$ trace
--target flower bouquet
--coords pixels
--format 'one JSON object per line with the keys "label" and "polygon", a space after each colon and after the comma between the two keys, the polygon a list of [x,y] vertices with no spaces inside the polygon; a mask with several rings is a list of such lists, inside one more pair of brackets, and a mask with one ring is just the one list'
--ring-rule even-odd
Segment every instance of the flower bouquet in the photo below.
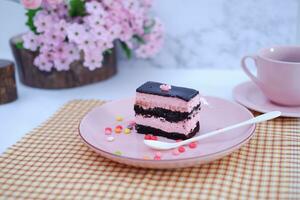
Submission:
{"label": "flower bouquet", "polygon": [[86,84],[105,79],[116,73],[116,45],[121,47],[124,51],[126,56],[130,58],[134,53],[137,57],[146,58],[154,56],[162,46],[163,38],[163,28],[159,19],[149,17],[149,10],[152,4],[151,0],[38,0],[20,0],[27,10],[27,24],[30,30],[26,33],[11,39],[11,45],[19,70],[20,79],[23,83],[34,87],[49,88],[59,88],[72,87]]}

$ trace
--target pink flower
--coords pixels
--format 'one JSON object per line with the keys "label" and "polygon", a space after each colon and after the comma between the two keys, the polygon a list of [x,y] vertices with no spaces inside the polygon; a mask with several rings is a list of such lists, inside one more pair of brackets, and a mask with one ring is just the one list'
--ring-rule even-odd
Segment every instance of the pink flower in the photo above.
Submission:
{"label": "pink flower", "polygon": [[80,52],[76,45],[72,44],[67,44],[69,43],[65,44],[63,50],[66,56],[66,58],[67,58],[71,61],[79,60],[80,58]]}
{"label": "pink flower", "polygon": [[23,46],[27,49],[31,50],[32,51],[36,51],[39,45],[38,39],[37,35],[36,35],[32,32],[31,31],[27,33],[22,36],[23,42]]}
{"label": "pink flower", "polygon": [[84,63],[83,63],[85,67],[89,68],[91,70],[96,70],[94,69],[102,67],[103,56],[101,50],[93,49],[95,50],[93,50],[89,52],[85,52],[85,54]]}
{"label": "pink flower", "polygon": [[133,0],[127,0],[123,2],[123,6],[124,6],[126,10],[130,11],[134,11],[132,12],[136,11],[141,10],[141,9],[140,5],[141,6],[139,1]]}
{"label": "pink flower", "polygon": [[113,40],[119,38],[120,34],[121,34],[121,30],[122,30],[121,26],[117,24],[115,24],[108,28],[108,32],[111,37]]}
{"label": "pink flower", "polygon": [[67,34],[66,28],[67,24],[65,20],[63,19],[61,20],[57,23],[55,23],[54,27],[54,31],[59,35],[60,35],[61,38],[65,38]]}
{"label": "pink flower", "polygon": [[48,60],[53,61],[54,59],[54,55],[53,57],[54,53],[51,51],[47,51],[49,52],[44,52],[42,53]]}
{"label": "pink flower", "polygon": [[131,39],[134,34],[133,30],[132,29],[128,23],[123,23],[122,26],[119,36],[120,40],[123,41],[127,41]]}
{"label": "pink flower", "polygon": [[143,14],[144,13],[138,12],[137,12],[133,14],[131,19],[130,21],[133,32],[135,32],[137,34],[143,34],[144,32],[144,24],[145,18]]}
{"label": "pink flower", "polygon": [[162,45],[162,40],[156,40],[149,42],[149,40],[146,44],[142,45],[135,50],[137,57],[141,58],[145,58],[152,57],[156,54],[157,54]]}
{"label": "pink flower", "polygon": [[53,66],[53,64],[47,56],[43,54],[41,54],[35,58],[34,61],[34,65],[38,67],[40,70],[45,71],[51,71],[51,70]]}
{"label": "pink flower", "polygon": [[27,9],[36,9],[40,7],[42,2],[42,0],[21,0],[22,5]]}
{"label": "pink flower", "polygon": [[151,8],[153,3],[153,0],[144,0],[142,4],[143,4],[143,6],[147,9]]}
{"label": "pink flower", "polygon": [[55,9],[52,9],[53,14],[56,15],[59,20],[66,20],[68,15],[68,6],[65,4],[59,4],[57,5],[56,5]]}
{"label": "pink flower", "polygon": [[123,21],[126,20],[128,21],[129,17],[130,18],[129,14],[126,10],[119,8],[121,9],[114,9],[110,11],[109,10],[109,14],[108,18],[112,21],[113,24],[118,24]]}
{"label": "pink flower", "polygon": [[81,24],[76,23],[70,24],[72,25],[67,26],[67,35],[70,41],[72,41],[76,43],[82,44],[85,40],[89,39],[89,32],[85,26]]}
{"label": "pink flower", "polygon": [[108,40],[99,40],[101,41],[97,41],[97,44],[99,48],[103,51],[113,48],[113,42]]}
{"label": "pink flower", "polygon": [[44,33],[44,42],[46,46],[47,44],[50,48],[54,48],[57,47],[63,42],[65,38],[64,39],[63,35],[59,34],[59,32],[53,31],[56,29],[51,29]]}
{"label": "pink flower", "polygon": [[158,19],[156,19],[155,18],[153,27],[151,28],[151,32],[144,35],[143,37],[146,42],[146,44],[144,44],[138,47],[135,51],[137,57],[144,58],[151,57],[155,55],[161,49],[163,42],[163,29],[162,25]]}
{"label": "pink flower", "polygon": [[51,29],[54,24],[54,23],[51,16],[46,14],[45,12],[41,11],[39,12],[38,12],[36,16],[34,18],[34,24],[36,27],[38,32],[41,33],[42,33],[50,29]]}
{"label": "pink flower", "polygon": [[110,36],[107,30],[103,27],[97,27],[99,28],[95,28],[91,30],[92,37],[95,38],[96,41],[101,40],[110,40],[111,37]]}
{"label": "pink flower", "polygon": [[63,0],[47,0],[47,2],[51,5],[55,5],[59,4],[63,2]]}
{"label": "pink flower", "polygon": [[94,49],[97,48],[97,41],[96,43],[95,38],[89,37],[83,40],[79,43],[77,43],[79,49],[85,51],[89,51]]}
{"label": "pink flower", "polygon": [[94,29],[92,32],[92,36],[95,40],[94,41],[96,45],[97,46],[93,48],[99,48],[103,51],[104,51],[113,47],[113,39],[111,35],[109,33],[105,28],[100,28],[102,29]]}
{"label": "pink flower", "polygon": [[54,62],[54,68],[55,68],[59,71],[66,71],[70,69],[70,65],[72,61],[65,58],[60,58],[62,59],[55,59]]}
{"label": "pink flower", "polygon": [[48,52],[52,50],[50,46],[45,43],[45,38],[43,34],[41,34],[37,36],[37,40],[39,44],[39,51],[43,53]]}
{"label": "pink flower", "polygon": [[119,9],[122,8],[122,5],[120,1],[114,0],[104,0],[102,1],[107,7],[115,9]]}
{"label": "pink flower", "polygon": [[88,16],[85,18],[87,23],[93,28],[103,28],[105,24],[106,21],[105,21],[103,16],[101,15],[102,16],[98,15],[91,15],[89,16]]}
{"label": "pink flower", "polygon": [[[86,14],[83,16],[73,17],[69,16],[67,0],[22,0],[23,4],[32,7],[40,6],[42,9],[38,12],[34,18],[34,24],[37,29],[38,34],[29,33],[23,36],[24,43],[24,47],[33,51],[39,50],[40,55],[35,60],[35,64],[39,69],[49,71],[53,68],[59,70],[68,70],[71,63],[81,58],[81,51],[84,55],[84,66],[92,70],[102,66],[103,54],[106,50],[113,48],[115,40],[120,40],[128,45],[127,46],[135,51],[137,57],[146,58],[150,57],[156,54],[162,46],[163,40],[163,28],[160,22],[156,19],[153,20],[149,18],[148,11],[152,4],[152,0],[84,0]],[[135,39],[135,35],[142,37],[145,43]]]}
{"label": "pink flower", "polygon": [[90,1],[92,2],[88,2],[85,4],[86,10],[87,12],[93,15],[97,15],[100,16],[105,17],[106,13],[105,9],[104,8],[101,3],[94,1]]}
{"label": "pink flower", "polygon": [[63,42],[65,43],[61,43],[59,47],[55,50],[54,59],[64,59],[69,61],[72,62],[80,59],[80,53],[76,45],[72,44],[73,43],[69,43]]}

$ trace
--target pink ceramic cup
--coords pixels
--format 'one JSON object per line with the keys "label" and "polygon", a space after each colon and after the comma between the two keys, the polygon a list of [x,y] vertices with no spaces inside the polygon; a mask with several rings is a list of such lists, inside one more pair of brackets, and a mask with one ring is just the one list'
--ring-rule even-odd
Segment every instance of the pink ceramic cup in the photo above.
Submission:
{"label": "pink ceramic cup", "polygon": [[[257,55],[252,55],[244,56],[241,61],[241,66],[245,72],[251,79],[262,91],[271,101],[281,105],[290,106],[300,106],[300,46],[276,46],[274,47],[268,48],[260,50]],[[249,58],[253,59],[257,70],[257,76],[253,75],[248,68],[245,60]]]}

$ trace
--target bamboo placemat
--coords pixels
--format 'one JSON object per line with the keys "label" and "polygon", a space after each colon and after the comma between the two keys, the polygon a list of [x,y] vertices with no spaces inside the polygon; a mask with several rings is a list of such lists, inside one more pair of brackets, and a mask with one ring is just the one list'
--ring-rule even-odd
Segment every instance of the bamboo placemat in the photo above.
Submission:
{"label": "bamboo placemat", "polygon": [[256,134],[250,142],[239,150],[224,158],[208,164],[196,167],[174,170],[156,170],[135,168],[116,163],[97,155],[80,141],[77,130],[80,119],[90,110],[94,107],[102,104],[104,102],[93,100],[76,100],[67,104],[46,122],[26,135],[23,139],[7,150],[0,158],[0,199],[128,199],[132,200],[149,199],[276,199],[300,199],[300,119],[281,118],[259,125],[256,130]]}

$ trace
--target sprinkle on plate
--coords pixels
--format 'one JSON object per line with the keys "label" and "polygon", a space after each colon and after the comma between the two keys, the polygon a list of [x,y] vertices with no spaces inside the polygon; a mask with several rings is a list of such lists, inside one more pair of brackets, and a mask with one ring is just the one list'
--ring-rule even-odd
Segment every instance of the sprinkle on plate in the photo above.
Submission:
{"label": "sprinkle on plate", "polygon": [[124,128],[120,125],[119,125],[115,127],[115,133],[121,133],[123,129]]}
{"label": "sprinkle on plate", "polygon": [[105,129],[105,135],[110,135],[112,132],[112,128],[108,127],[106,128]]}
{"label": "sprinkle on plate", "polygon": [[115,151],[114,154],[120,156],[122,155],[122,152],[120,151]]}
{"label": "sprinkle on plate", "polygon": [[109,142],[112,142],[116,139],[112,136],[110,136],[105,139]]}
{"label": "sprinkle on plate", "polygon": [[192,142],[188,145],[189,147],[189,148],[193,149],[197,147],[197,143],[196,142]]}
{"label": "sprinkle on plate", "polygon": [[123,117],[119,116],[117,116],[116,119],[116,121],[120,122],[123,121]]}
{"label": "sprinkle on plate", "polygon": [[179,152],[181,153],[185,152],[185,148],[182,146],[181,145],[178,149]]}
{"label": "sprinkle on plate", "polygon": [[131,132],[132,131],[128,128],[125,128],[124,131],[125,134],[130,134]]}
{"label": "sprinkle on plate", "polygon": [[159,156],[154,156],[154,160],[161,160],[161,157]]}
{"label": "sprinkle on plate", "polygon": [[151,158],[148,156],[146,155],[142,157],[144,158],[142,159],[146,160],[150,160]]}

